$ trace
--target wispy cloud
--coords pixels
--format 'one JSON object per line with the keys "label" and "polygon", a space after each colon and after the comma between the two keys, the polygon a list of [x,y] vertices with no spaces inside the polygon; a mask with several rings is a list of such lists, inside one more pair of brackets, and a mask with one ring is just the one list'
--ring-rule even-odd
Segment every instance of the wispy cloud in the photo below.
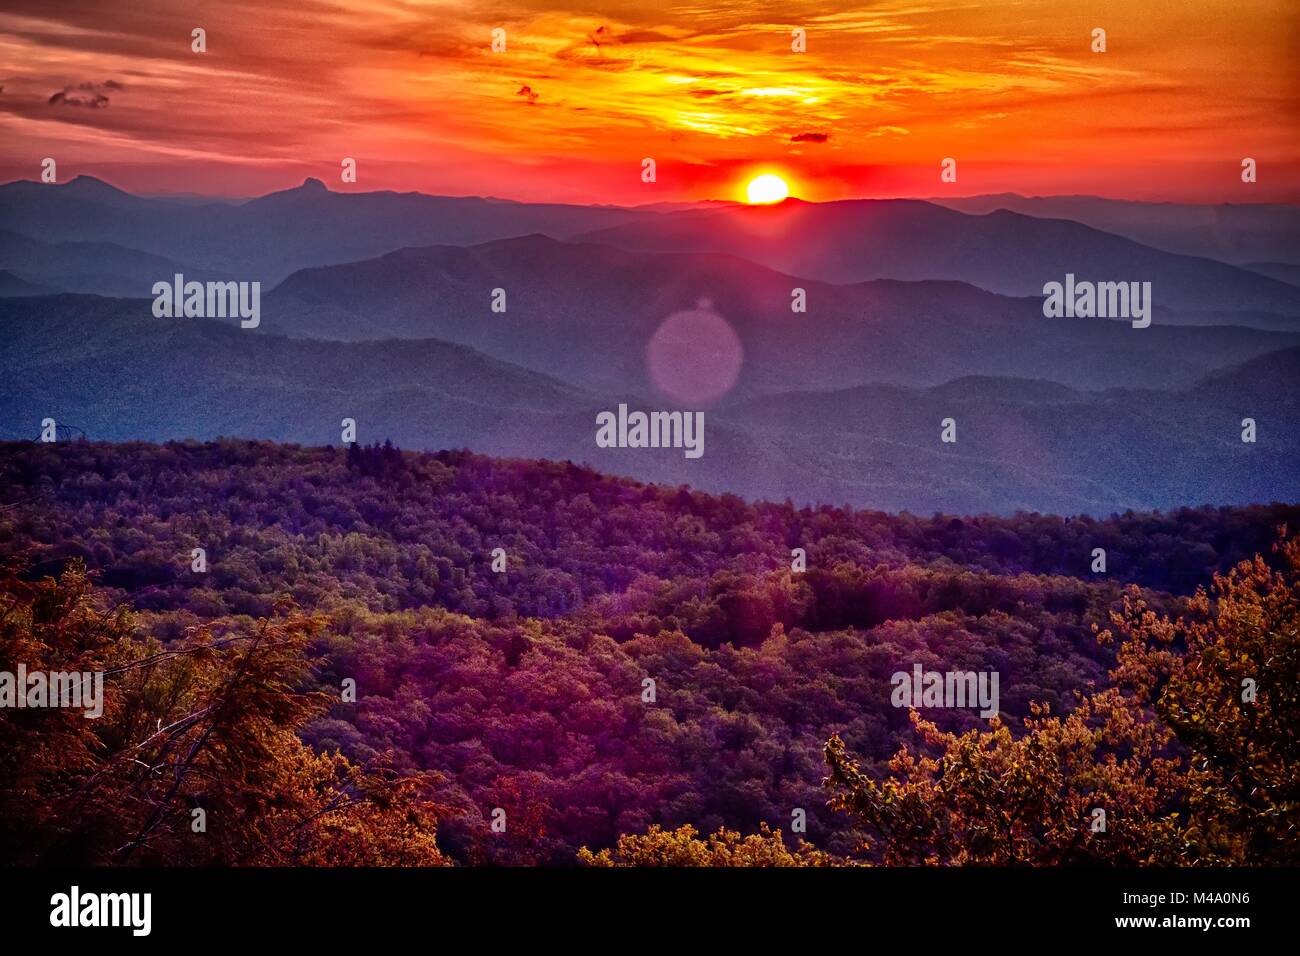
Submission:
{"label": "wispy cloud", "polygon": [[[1263,153],[1279,171],[1300,165],[1294,136],[1300,101],[1291,82],[1290,45],[1300,14],[1287,0],[1245,0],[1233,13],[1214,0],[1170,4],[1112,0],[1083,8],[1055,0],[1028,0],[1014,5],[908,0],[776,3],[711,0],[668,7],[625,0],[379,0],[363,5],[322,0],[229,0],[184,7],[162,0],[107,6],[87,0],[9,0],[0,16],[0,128],[4,169],[21,157],[65,150],[106,164],[174,164],[187,156],[198,164],[264,165],[270,178],[290,166],[336,165],[338,155],[361,155],[364,185],[542,195],[558,183],[581,190],[628,182],[602,198],[628,198],[640,179],[627,173],[646,155],[661,163],[660,198],[691,196],[716,188],[711,170],[731,172],[751,164],[782,164],[826,195],[863,188],[863,170],[932,170],[939,156],[960,156],[964,176],[987,175],[991,189],[1016,189],[1013,177],[1033,158],[1055,167],[1066,190],[1070,171],[1123,162],[1222,164],[1225,151]],[[1109,52],[1092,54],[1088,32],[1099,22],[1109,30]],[[208,31],[208,53],[193,53],[189,33],[197,25]],[[790,48],[795,27],[806,31],[806,53]],[[492,50],[492,29],[506,30],[506,52]]]}

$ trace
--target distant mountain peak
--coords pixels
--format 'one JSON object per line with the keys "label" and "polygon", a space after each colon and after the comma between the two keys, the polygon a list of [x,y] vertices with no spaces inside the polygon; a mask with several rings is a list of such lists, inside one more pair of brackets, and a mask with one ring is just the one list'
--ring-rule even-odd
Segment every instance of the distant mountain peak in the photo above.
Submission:
{"label": "distant mountain peak", "polygon": [[11,181],[0,186],[6,195],[16,195],[47,198],[53,196],[120,206],[130,205],[140,201],[140,197],[125,191],[99,178],[83,174],[66,181],[51,183],[25,179]]}
{"label": "distant mountain peak", "polygon": [[313,177],[307,177],[301,185],[265,194],[248,201],[247,205],[254,207],[269,205],[277,205],[287,202],[291,204],[301,200],[313,201],[319,198],[333,195],[328,188],[320,179]]}
{"label": "distant mountain peak", "polygon": [[64,189],[89,196],[130,196],[126,192],[98,178],[82,174],[75,177],[63,185]]}
{"label": "distant mountain peak", "polygon": [[503,244],[547,246],[564,245],[565,243],[541,232],[533,232],[512,237],[507,237],[497,240],[490,240],[482,245]]}

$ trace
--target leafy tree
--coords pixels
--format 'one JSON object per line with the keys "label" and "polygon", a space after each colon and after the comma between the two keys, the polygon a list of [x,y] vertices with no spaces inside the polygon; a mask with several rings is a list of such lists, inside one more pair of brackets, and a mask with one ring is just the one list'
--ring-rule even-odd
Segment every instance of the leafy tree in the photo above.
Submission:
{"label": "leafy tree", "polygon": [[1261,555],[1243,562],[1225,576],[1216,576],[1211,593],[1200,589],[1192,599],[1187,617],[1174,621],[1153,612],[1137,593],[1130,592],[1115,625],[1129,640],[1120,648],[1118,678],[1133,688],[1137,701],[1154,702],[1155,711],[1187,752],[1185,837],[1207,860],[1246,864],[1300,864],[1300,538],[1285,536],[1274,550],[1281,555],[1281,570],[1272,570]]}
{"label": "leafy tree", "polygon": [[[825,748],[832,807],[850,814],[869,836],[863,851],[891,864],[1063,864],[1093,862],[1120,864],[1293,864],[1300,860],[1300,741],[1300,541],[1285,538],[1279,546],[1283,569],[1274,572],[1261,557],[1243,563],[1194,596],[1186,615],[1174,619],[1151,609],[1137,589],[1130,589],[1112,623],[1123,638],[1111,687],[1085,694],[1068,717],[1054,717],[1039,705],[1019,738],[995,718],[990,729],[947,734],[913,712],[911,716],[930,755],[901,748],[888,765],[893,775],[879,783],[861,770],[837,735]],[[1094,826],[1096,810],[1105,810],[1105,830]]]}
{"label": "leafy tree", "polygon": [[[1255,661],[1282,666],[1257,647],[1211,705],[1203,700],[1184,632],[1136,657],[1096,639],[1131,582],[1148,589],[1129,596],[1158,619],[1195,621],[1194,588],[1260,550],[1274,572],[1285,560],[1267,549],[1280,522],[1296,523],[1300,505],[1279,504],[1067,519],[1038,514],[952,518],[761,503],[616,479],[570,463],[500,460],[458,451],[419,455],[384,446],[319,449],[241,440],[129,443],[0,443],[0,560],[18,554],[70,585],[81,561],[97,575],[92,611],[118,600],[134,608],[124,634],[97,645],[82,628],[70,658],[49,631],[50,655],[112,670],[106,718],[30,711],[0,714],[14,736],[0,740],[0,791],[12,780],[15,810],[0,822],[1,853],[46,859],[195,859],[185,813],[207,808],[210,859],[246,859],[252,845],[221,846],[227,809],[285,839],[276,861],[327,853],[342,859],[349,820],[381,813],[377,798],[331,803],[317,825],[290,822],[304,808],[263,799],[250,765],[295,753],[294,737],[318,753],[278,764],[337,797],[402,791],[438,820],[438,845],[460,862],[569,864],[582,845],[598,850],[653,825],[751,833],[797,806],[808,808],[808,840],[840,857],[863,842],[857,819],[820,803],[826,739],[835,733],[866,778],[882,780],[897,749],[938,760],[947,748],[889,703],[889,675],[901,668],[999,670],[1006,750],[1028,751],[1026,719],[1047,721],[1033,779],[1063,775],[1052,799],[1018,791],[1036,817],[1015,858],[1136,860],[1159,843],[1162,819],[1190,843],[1164,859],[1277,859],[1290,844],[1286,769],[1294,709]],[[96,819],[64,813],[67,842],[36,837],[34,805],[115,757],[82,809],[104,808],[104,846],[92,841]],[[260,725],[237,704],[258,689],[238,675],[241,656],[263,634],[250,667],[273,666],[283,677],[275,718]],[[991,730],[969,710],[926,713],[937,734]],[[1108,800],[1108,843],[1082,832],[1099,796]],[[178,764],[183,780],[157,823],[149,819]],[[211,699],[239,698],[198,725],[182,722]],[[250,795],[222,811],[224,774]],[[510,553],[509,574],[494,574],[486,557],[499,545]],[[1246,677],[1259,685],[1254,711],[1237,706]],[[372,828],[376,861],[418,841],[384,844]],[[343,677],[356,678],[361,697],[344,704],[337,691]],[[138,766],[123,752],[158,730],[169,732],[143,748]],[[487,813],[507,809],[508,832],[490,833]],[[1107,549],[1109,574],[1090,573],[1093,548]],[[28,645],[7,659],[31,664],[47,651]],[[181,762],[207,723],[214,727],[190,763]],[[207,551],[207,572],[191,570],[192,548]],[[1201,794],[1186,770],[1215,772]],[[794,547],[807,550],[807,571],[790,569]],[[1087,766],[1114,758],[1121,780]],[[1146,660],[1153,681],[1144,699],[1139,665]],[[872,831],[873,857],[886,853],[886,841]],[[930,839],[940,860],[956,844]],[[23,749],[27,740],[58,740],[58,746]],[[1120,685],[1106,675],[1123,666],[1132,671]],[[1241,616],[1275,612],[1243,603]],[[329,627],[293,621],[328,615]],[[278,602],[287,593],[307,614]]]}
{"label": "leafy tree", "polygon": [[435,810],[420,794],[428,779],[398,776],[380,765],[359,768],[337,754],[314,754],[297,736],[303,726],[326,707],[321,693],[303,689],[309,676],[307,645],[324,628],[324,618],[281,606],[275,619],[203,625],[168,647],[141,636],[125,607],[104,611],[83,569],[75,563],[57,580],[23,581],[10,567],[0,577],[0,670],[104,672],[104,714],[94,720],[71,708],[0,709],[0,858],[9,863],[413,865],[445,863],[435,843]]}
{"label": "leafy tree", "polygon": [[788,849],[780,834],[763,824],[759,832],[748,836],[723,828],[701,840],[694,826],[686,825],[670,831],[653,824],[644,835],[622,835],[614,848],[594,853],[585,847],[579,851],[578,858],[582,864],[598,867],[823,867],[835,865],[836,859],[800,840],[794,852]]}

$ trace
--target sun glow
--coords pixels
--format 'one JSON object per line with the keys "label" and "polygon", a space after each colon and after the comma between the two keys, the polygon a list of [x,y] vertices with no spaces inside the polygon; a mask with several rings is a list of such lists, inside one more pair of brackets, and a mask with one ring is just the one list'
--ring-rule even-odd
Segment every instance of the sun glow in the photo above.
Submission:
{"label": "sun glow", "polygon": [[768,173],[756,177],[748,183],[746,191],[747,201],[752,204],[775,203],[786,199],[789,195],[789,188],[786,182],[780,176]]}

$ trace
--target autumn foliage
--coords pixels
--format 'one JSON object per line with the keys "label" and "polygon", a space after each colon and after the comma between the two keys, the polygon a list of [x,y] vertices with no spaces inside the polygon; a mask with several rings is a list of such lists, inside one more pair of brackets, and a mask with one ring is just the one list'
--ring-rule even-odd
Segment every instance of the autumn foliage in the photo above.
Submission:
{"label": "autumn foliage", "polygon": [[596,867],[826,867],[842,862],[800,840],[793,851],[788,848],[781,835],[762,824],[758,833],[747,836],[724,828],[702,839],[693,826],[685,825],[669,832],[654,824],[645,834],[621,836],[615,847],[595,853],[585,848],[579,852],[579,862]]}
{"label": "autumn foliage", "polygon": [[[1271,505],[1090,518],[916,516],[762,503],[610,478],[570,463],[504,461],[466,453],[410,454],[393,448],[311,449],[244,441],[0,446],[0,669],[107,671],[105,717],[92,721],[67,710],[0,710],[0,861],[101,863],[627,865],[674,861],[679,865],[1284,863],[1296,861],[1296,545],[1270,550],[1279,523],[1300,521],[1300,506]],[[1000,715],[992,724],[967,707],[926,710],[923,718],[890,705],[890,676],[911,666],[1000,673]],[[1109,573],[1090,570],[1092,548],[1108,550]],[[489,555],[498,545],[510,555],[506,572],[493,572]],[[196,547],[206,549],[207,570],[190,567]],[[791,566],[794,548],[806,551],[806,571]],[[807,831],[788,833],[796,807]]]}
{"label": "autumn foliage", "polygon": [[[913,713],[926,752],[903,747],[890,762],[891,776],[878,782],[862,772],[837,736],[826,747],[832,806],[854,817],[871,834],[863,852],[886,863],[983,864],[1259,865],[1300,863],[1300,541],[1292,537],[1279,544],[1285,568],[1274,572],[1259,556],[1216,578],[1210,591],[1197,591],[1185,615],[1175,619],[1152,611],[1134,588],[1101,641],[1122,640],[1110,687],[1083,694],[1069,716],[1053,716],[1040,706],[1018,736],[996,719],[989,730],[947,734]],[[1095,826],[1097,810],[1105,811],[1105,829]]]}
{"label": "autumn foliage", "polygon": [[419,797],[420,777],[398,778],[379,767],[360,768],[337,754],[313,753],[297,734],[325,705],[319,693],[304,689],[310,670],[307,646],[324,621],[283,606],[275,618],[225,627],[217,624],[196,628],[168,646],[140,636],[126,607],[102,608],[83,570],[73,565],[58,579],[23,580],[10,571],[0,578],[0,669],[106,672],[104,715],[88,720],[80,709],[54,708],[0,709],[0,858],[9,863],[32,864],[421,865],[445,862],[435,844],[435,810]]}

